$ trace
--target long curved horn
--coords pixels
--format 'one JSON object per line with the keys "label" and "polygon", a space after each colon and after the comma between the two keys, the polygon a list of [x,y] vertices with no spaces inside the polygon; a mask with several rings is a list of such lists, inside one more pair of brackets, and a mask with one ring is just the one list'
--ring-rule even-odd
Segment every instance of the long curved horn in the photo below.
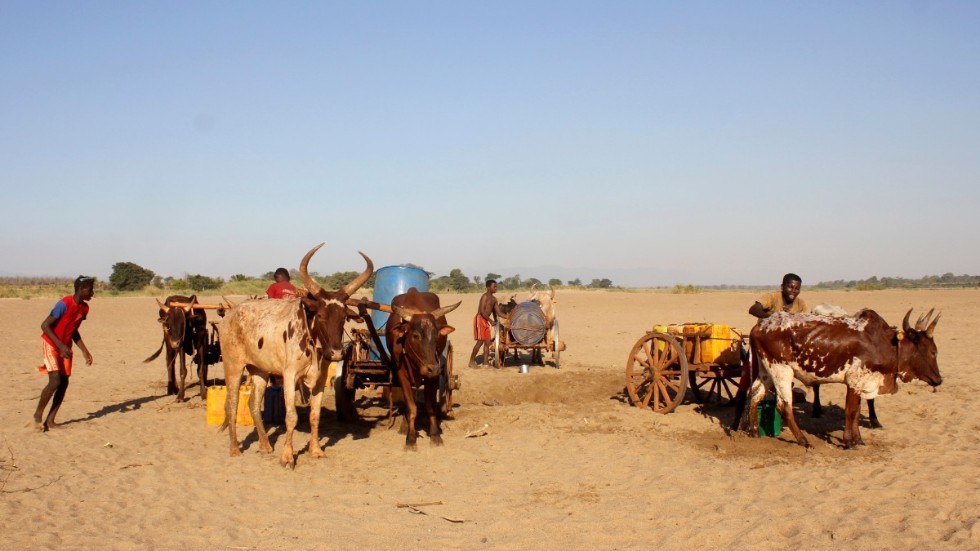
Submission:
{"label": "long curved horn", "polygon": [[305,289],[312,295],[317,295],[322,291],[322,287],[314,280],[309,275],[307,269],[308,263],[312,256],[326,243],[321,243],[309,251],[303,258],[300,264],[299,269],[300,275]]}
{"label": "long curved horn", "polygon": [[349,296],[351,296],[355,292],[369,279],[373,272],[373,263],[369,257],[362,252],[358,251],[361,256],[365,259],[367,265],[365,270],[356,278],[345,286],[343,287],[342,292]]}
{"label": "long curved horn", "polygon": [[197,299],[196,295],[192,295],[190,298],[189,304],[187,305],[186,310],[187,313],[193,313],[193,309],[194,305],[197,301]]}
{"label": "long curved horn", "polygon": [[903,330],[903,331],[907,333],[912,330],[909,323],[909,319],[912,312],[912,311],[911,307],[910,309],[906,314],[903,320],[903,326],[902,324]]}
{"label": "long curved horn", "polygon": [[169,307],[167,306],[162,302],[161,302],[159,298],[156,298],[156,302],[157,302],[159,306],[165,313],[169,311]]}
{"label": "long curved horn", "polygon": [[941,312],[936,315],[936,316],[929,325],[926,330],[925,335],[932,339],[934,330],[938,321],[941,316]]}
{"label": "long curved horn", "polygon": [[400,318],[406,321],[410,321],[414,311],[409,309],[404,308],[400,306],[392,306],[392,312]]}
{"label": "long curved horn", "polygon": [[238,305],[236,304],[226,297],[222,295],[222,299],[232,308],[236,306]]}
{"label": "long curved horn", "polygon": [[453,305],[440,308],[430,313],[436,318],[442,317],[451,312],[457,308],[461,305],[461,301]]}
{"label": "long curved horn", "polygon": [[553,302],[555,295],[555,290],[553,286],[554,285],[549,284],[550,292],[550,297]]}
{"label": "long curved horn", "polygon": [[923,316],[920,316],[917,321],[915,327],[916,330],[921,331],[925,330],[929,319],[932,315],[934,311],[933,307],[930,311]]}

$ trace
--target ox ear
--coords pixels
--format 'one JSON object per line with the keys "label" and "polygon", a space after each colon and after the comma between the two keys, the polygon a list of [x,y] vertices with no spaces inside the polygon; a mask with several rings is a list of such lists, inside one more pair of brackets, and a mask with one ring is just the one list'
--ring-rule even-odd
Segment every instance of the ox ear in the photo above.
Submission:
{"label": "ox ear", "polygon": [[446,325],[448,326],[444,326],[439,329],[439,334],[442,336],[447,336],[452,333],[455,329],[454,327],[450,326]]}
{"label": "ox ear", "polygon": [[300,297],[301,301],[306,308],[310,310],[316,310],[318,306],[318,302],[316,299],[305,297]]}
{"label": "ox ear", "polygon": [[346,310],[346,314],[348,319],[354,321],[358,323],[362,323],[363,319],[358,312],[347,306]]}
{"label": "ox ear", "polygon": [[394,342],[400,341],[408,331],[408,323],[400,323],[394,326],[393,326],[388,329],[389,333],[388,334]]}

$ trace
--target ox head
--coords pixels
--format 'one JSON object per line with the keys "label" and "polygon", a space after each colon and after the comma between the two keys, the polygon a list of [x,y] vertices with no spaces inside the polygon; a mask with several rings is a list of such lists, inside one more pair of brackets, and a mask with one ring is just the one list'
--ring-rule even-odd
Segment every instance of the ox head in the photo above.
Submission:
{"label": "ox head", "polygon": [[934,309],[930,310],[927,314],[919,316],[913,328],[909,321],[913,309],[909,309],[903,320],[902,331],[898,334],[899,360],[899,373],[903,382],[910,382],[913,378],[917,378],[933,386],[939,386],[942,382],[942,378],[939,372],[937,361],[937,348],[933,339],[933,333],[941,313],[931,319]]}
{"label": "ox head", "polygon": [[306,254],[300,263],[299,270],[304,287],[309,296],[301,298],[306,308],[314,313],[312,333],[323,351],[324,356],[332,361],[342,360],[342,344],[344,324],[348,315],[345,301],[369,279],[373,272],[373,262],[363,252],[359,252],[366,262],[366,269],[347,285],[336,291],[325,291],[308,273],[308,264],[312,256],[325,244],[321,243]]}
{"label": "ox head", "polygon": [[552,285],[549,284],[550,293],[546,294],[536,292],[535,290],[536,284],[532,284],[531,291],[532,293],[528,300],[536,302],[541,308],[546,320],[546,324],[550,324],[555,318],[555,306],[557,305],[557,301],[555,298],[555,291]]}
{"label": "ox head", "polygon": [[167,297],[164,302],[157,301],[159,308],[159,320],[163,326],[164,338],[168,347],[175,350],[183,345],[187,353],[194,353],[194,337],[202,331],[206,332],[206,315],[203,310],[195,311],[194,305],[197,301],[196,295],[186,296],[175,295]]}
{"label": "ox head", "polygon": [[418,367],[420,376],[425,379],[437,377],[442,373],[438,354],[445,348],[446,337],[455,330],[445,322],[445,315],[457,308],[462,302],[458,302],[453,305],[439,308],[431,312],[427,312],[400,306],[392,306],[393,314],[403,320],[399,324],[389,329],[390,338],[401,342],[402,353],[410,363]]}

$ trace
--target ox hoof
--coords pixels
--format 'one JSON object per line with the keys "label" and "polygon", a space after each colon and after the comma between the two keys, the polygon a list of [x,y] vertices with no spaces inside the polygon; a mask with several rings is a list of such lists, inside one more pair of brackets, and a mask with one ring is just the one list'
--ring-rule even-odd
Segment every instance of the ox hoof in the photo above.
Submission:
{"label": "ox hoof", "polygon": [[883,427],[877,419],[873,419],[871,420],[870,421],[870,427],[874,429],[883,429]]}
{"label": "ox hoof", "polygon": [[436,435],[436,436],[431,437],[431,445],[434,446],[443,446],[444,444],[442,437],[440,435]]}
{"label": "ox hoof", "polygon": [[295,459],[291,453],[289,454],[284,454],[280,459],[280,465],[283,467],[287,467],[291,469],[295,469]]}
{"label": "ox hoof", "polygon": [[242,454],[241,450],[237,448],[232,448],[230,451],[230,456],[232,457],[241,456]]}
{"label": "ox hoof", "polygon": [[326,457],[326,455],[322,450],[315,448],[314,448],[310,450],[310,456],[315,459],[321,459]]}
{"label": "ox hoof", "polygon": [[273,452],[274,451],[273,447],[260,445],[259,449],[259,453],[264,454],[269,454]]}
{"label": "ox hoof", "polygon": [[416,451],[418,450],[417,443],[415,442],[406,442],[404,449],[407,451]]}

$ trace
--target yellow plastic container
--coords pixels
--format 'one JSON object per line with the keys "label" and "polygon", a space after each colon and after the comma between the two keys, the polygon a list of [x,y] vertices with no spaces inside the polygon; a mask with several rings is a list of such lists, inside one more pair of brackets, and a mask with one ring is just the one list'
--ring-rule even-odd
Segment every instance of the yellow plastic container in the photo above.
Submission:
{"label": "yellow plastic container", "polygon": [[[227,398],[227,386],[208,386],[206,403],[207,419],[207,424],[217,426],[223,424],[225,419],[225,406]],[[240,426],[252,426],[254,423],[249,408],[249,396],[251,392],[251,386],[244,385],[239,388],[239,398],[236,419],[236,424]]]}
{"label": "yellow plastic container", "polygon": [[[726,325],[703,323],[689,323],[685,324],[655,325],[652,330],[678,337],[679,341],[683,340],[685,347],[685,354],[689,362],[729,364],[738,364],[741,360],[739,353],[739,336],[730,326]],[[700,337],[700,354],[696,354],[694,349],[695,337]]]}

